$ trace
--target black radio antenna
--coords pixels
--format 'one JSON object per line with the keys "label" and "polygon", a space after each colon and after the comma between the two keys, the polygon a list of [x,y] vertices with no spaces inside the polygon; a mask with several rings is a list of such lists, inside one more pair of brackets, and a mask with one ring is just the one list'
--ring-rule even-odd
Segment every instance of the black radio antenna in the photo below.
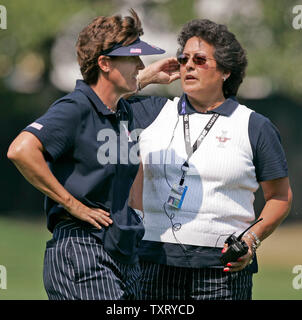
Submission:
{"label": "black radio antenna", "polygon": [[252,227],[259,222],[263,220],[263,218],[261,218],[257,220],[246,229],[239,235],[237,239],[239,240],[237,241],[240,241],[243,235]]}

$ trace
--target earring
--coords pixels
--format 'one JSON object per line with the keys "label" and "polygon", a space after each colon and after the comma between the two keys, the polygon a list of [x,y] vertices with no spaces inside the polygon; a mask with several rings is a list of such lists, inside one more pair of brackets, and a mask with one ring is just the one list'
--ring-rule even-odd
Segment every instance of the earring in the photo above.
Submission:
{"label": "earring", "polygon": [[223,81],[227,81],[225,80],[227,79],[225,75],[223,78]]}

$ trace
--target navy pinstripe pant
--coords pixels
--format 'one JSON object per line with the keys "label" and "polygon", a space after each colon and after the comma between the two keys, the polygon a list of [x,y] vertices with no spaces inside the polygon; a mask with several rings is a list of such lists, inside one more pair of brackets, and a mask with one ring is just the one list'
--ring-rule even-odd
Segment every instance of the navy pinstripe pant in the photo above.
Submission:
{"label": "navy pinstripe pant", "polygon": [[53,237],[47,244],[44,259],[44,268],[43,275],[44,285],[50,300],[115,300],[136,299],[140,289],[138,280],[141,275],[140,266],[124,264],[120,263],[107,254],[99,240],[94,237],[83,227],[77,223],[72,221],[63,221],[56,226],[53,233]]}
{"label": "navy pinstripe pant", "polygon": [[142,275],[141,286],[142,284],[140,299],[143,300],[188,300],[192,299],[197,300],[250,300],[252,291],[252,273],[244,270],[239,272],[224,272],[219,268],[206,268],[200,269],[170,266],[141,261]]}

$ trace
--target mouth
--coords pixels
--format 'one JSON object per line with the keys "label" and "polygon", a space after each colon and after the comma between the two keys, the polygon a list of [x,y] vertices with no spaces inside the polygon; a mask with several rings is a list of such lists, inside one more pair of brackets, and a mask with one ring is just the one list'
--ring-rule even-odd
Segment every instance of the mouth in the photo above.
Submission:
{"label": "mouth", "polygon": [[197,80],[197,78],[190,74],[187,74],[185,77],[185,81],[192,81]]}

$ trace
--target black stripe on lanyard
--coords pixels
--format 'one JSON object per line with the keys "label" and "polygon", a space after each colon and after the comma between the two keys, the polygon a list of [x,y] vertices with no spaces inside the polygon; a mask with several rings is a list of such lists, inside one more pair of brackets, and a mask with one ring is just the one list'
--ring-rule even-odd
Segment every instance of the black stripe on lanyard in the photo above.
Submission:
{"label": "black stripe on lanyard", "polygon": [[203,141],[206,136],[209,132],[220,115],[218,113],[214,113],[204,128],[201,132],[194,144],[192,148],[191,145],[190,132],[189,119],[189,115],[187,114],[183,115],[183,119],[184,139],[186,148],[187,158],[185,162],[183,164],[181,168],[182,172],[182,176],[180,181],[180,185],[183,185],[186,173],[188,171],[189,167],[189,160],[194,153],[198,148]]}

